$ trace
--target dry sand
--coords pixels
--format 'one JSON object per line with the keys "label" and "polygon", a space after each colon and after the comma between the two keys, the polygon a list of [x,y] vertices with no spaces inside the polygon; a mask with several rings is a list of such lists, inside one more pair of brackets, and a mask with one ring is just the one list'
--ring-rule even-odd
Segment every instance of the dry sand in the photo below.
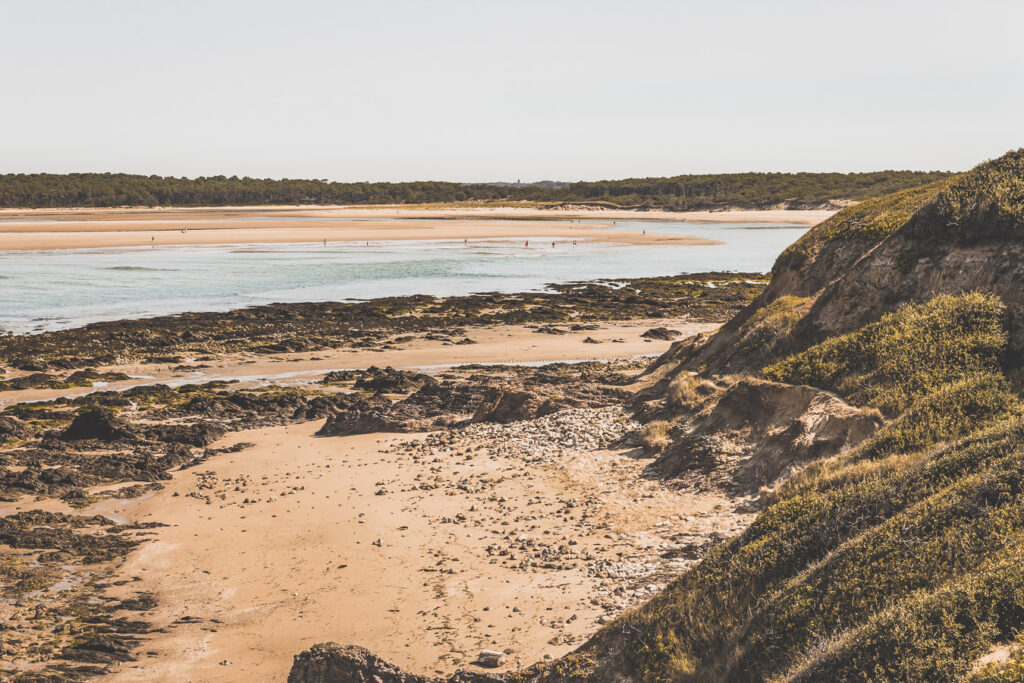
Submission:
{"label": "dry sand", "polygon": [[729,222],[762,222],[812,225],[834,213],[829,211],[788,211],[670,212],[580,211],[504,208],[451,208],[417,209],[382,207],[370,208],[240,207],[211,209],[84,209],[0,211],[0,250],[27,250],[114,247],[299,242],[360,242],[390,240],[456,240],[507,239],[519,241],[547,238],[579,239],[632,244],[675,244],[696,245],[717,244],[712,240],[649,232],[642,234],[614,229],[615,220],[679,220]]}
{"label": "dry sand", "polygon": [[[314,381],[331,370],[390,365],[397,368],[425,368],[476,363],[528,362],[533,363],[579,360],[605,360],[663,353],[670,342],[646,340],[639,335],[653,327],[667,327],[681,331],[681,338],[712,331],[719,326],[713,323],[695,323],[686,319],[661,319],[601,322],[598,329],[575,332],[557,336],[536,333],[534,327],[503,325],[467,328],[467,336],[477,343],[470,345],[457,345],[420,338],[401,344],[400,350],[334,349],[311,352],[262,355],[234,354],[192,365],[209,365],[192,371],[176,370],[177,365],[154,365],[134,364],[98,367],[101,372],[123,372],[136,378],[101,385],[94,388],[40,389],[0,392],[0,407],[21,402],[80,396],[98,390],[118,390],[137,385],[159,383],[183,384],[216,379],[239,380],[242,387],[271,382],[278,384],[302,384]],[[596,344],[583,342],[589,337],[601,343]],[[7,378],[29,373],[11,373]]]}
{"label": "dry sand", "polygon": [[[123,565],[121,576],[140,579],[110,592],[121,597],[140,590],[155,592],[160,606],[146,617],[167,631],[146,637],[140,662],[123,664],[110,680],[213,681],[284,680],[295,653],[325,640],[361,644],[404,667],[420,673],[447,672],[469,664],[480,649],[512,649],[507,668],[532,663],[547,654],[556,657],[578,646],[602,619],[660,589],[669,569],[676,573],[687,563],[661,559],[665,551],[716,532],[730,534],[747,523],[729,501],[712,495],[675,492],[640,476],[646,462],[621,451],[577,452],[542,465],[466,445],[429,450],[417,461],[402,449],[386,450],[411,435],[366,435],[337,438],[314,438],[319,423],[238,432],[218,445],[250,440],[256,446],[177,474],[167,488],[146,499],[110,505],[103,512],[128,521],[172,521]],[[521,561],[543,549],[560,546],[564,568],[521,567]]]}

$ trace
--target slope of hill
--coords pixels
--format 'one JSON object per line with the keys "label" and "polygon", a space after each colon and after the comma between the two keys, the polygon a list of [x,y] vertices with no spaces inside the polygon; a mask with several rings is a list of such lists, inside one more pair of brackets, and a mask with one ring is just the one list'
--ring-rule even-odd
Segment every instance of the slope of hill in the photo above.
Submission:
{"label": "slope of hill", "polygon": [[[611,625],[560,665],[595,680],[993,680],[1021,669],[1015,637],[1024,625],[1024,583],[1019,568],[1024,555],[1024,426],[1019,395],[1022,299],[1018,285],[1024,276],[1024,150],[1017,150],[938,186],[893,195],[842,212],[815,229],[778,259],[769,289],[732,323],[697,349],[678,347],[663,362],[684,358],[681,368],[754,371],[776,381],[824,388],[857,405],[879,408],[890,420],[871,438],[856,447],[813,462],[761,498],[767,506],[755,523],[641,609]],[[982,666],[984,656],[997,648],[1010,660]],[[547,669],[540,677],[560,678]]]}

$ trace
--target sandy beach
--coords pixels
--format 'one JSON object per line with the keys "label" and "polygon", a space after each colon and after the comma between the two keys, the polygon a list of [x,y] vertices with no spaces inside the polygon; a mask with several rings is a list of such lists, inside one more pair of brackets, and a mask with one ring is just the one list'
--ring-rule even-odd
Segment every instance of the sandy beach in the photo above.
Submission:
{"label": "sandy beach", "polygon": [[[105,681],[284,680],[295,653],[324,640],[358,643],[417,673],[448,673],[471,664],[480,649],[504,650],[506,671],[571,651],[604,622],[653,595],[718,539],[745,527],[752,515],[734,499],[717,493],[674,489],[642,474],[650,462],[639,449],[617,443],[635,425],[620,406],[573,409],[526,422],[475,425],[446,432],[316,437],[323,420],[232,432],[209,447],[246,446],[176,473],[155,492],[129,499],[110,497],[76,510],[57,498],[0,503],[2,516],[30,509],[104,515],[121,524],[161,522],[120,565],[110,567],[103,589],[104,600],[124,600],[151,595],[155,606],[143,616],[153,626],[142,638],[137,659],[117,665]],[[110,389],[160,381],[175,384],[221,378],[242,380],[233,386],[308,384],[330,369],[387,365],[438,370],[457,364],[623,358],[663,352],[671,342],[646,340],[639,335],[654,325],[673,327],[688,336],[717,327],[680,318],[605,322],[595,329],[552,336],[526,326],[488,326],[468,331],[477,344],[456,346],[424,339],[392,351],[342,350],[260,356],[226,355],[191,373],[160,366],[117,366],[146,377],[91,389]],[[85,394],[88,388],[3,393],[6,403]],[[119,487],[104,484],[90,489],[93,494]]]}
{"label": "sandy beach", "polygon": [[[125,588],[155,592],[161,605],[150,618],[168,631],[148,638],[144,648],[153,655],[123,666],[108,680],[284,680],[294,653],[326,639],[363,644],[418,673],[449,672],[470,662],[480,649],[509,649],[508,668],[563,654],[598,627],[598,620],[640,599],[665,579],[662,573],[681,566],[658,558],[681,531],[693,537],[738,529],[744,520],[725,499],[673,492],[638,477],[645,463],[621,451],[574,452],[540,465],[497,452],[470,438],[453,448],[430,448],[418,461],[398,446],[413,436],[375,435],[317,439],[315,424],[238,433],[225,442],[249,441],[256,445],[238,455],[183,474],[150,499],[117,507],[113,514],[132,521],[190,519],[165,529],[126,562],[121,575],[141,578]],[[561,548],[556,568],[519,565],[528,538],[534,549]],[[602,564],[652,565],[616,579],[593,571]],[[683,515],[690,520],[670,532],[657,524]],[[620,601],[611,597],[618,586],[629,587],[631,595]],[[512,558],[497,551],[513,549]]]}
{"label": "sandy beach", "polygon": [[781,223],[810,226],[832,214],[828,211],[735,211],[674,213],[670,212],[584,211],[501,208],[419,209],[383,207],[371,208],[239,207],[235,208],[157,209],[89,209],[0,211],[0,250],[28,250],[112,247],[301,242],[358,242],[392,240],[466,240],[499,239],[522,240],[548,238],[591,240],[629,244],[662,244],[695,245],[718,244],[712,240],[649,231],[645,234],[614,229],[616,220],[642,220]]}

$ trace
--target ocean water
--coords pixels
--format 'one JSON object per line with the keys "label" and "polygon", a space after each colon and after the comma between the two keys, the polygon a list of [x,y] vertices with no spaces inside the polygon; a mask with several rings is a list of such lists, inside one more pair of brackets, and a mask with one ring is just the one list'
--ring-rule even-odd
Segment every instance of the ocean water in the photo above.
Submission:
{"label": "ocean water", "polygon": [[521,240],[500,239],[463,241],[389,241],[361,243],[238,245],[183,247],[148,247],[0,252],[0,330],[19,334],[73,327],[96,321],[146,317],[189,311],[218,311],[273,302],[340,301],[413,294],[456,295],[495,291],[507,292],[543,290],[548,284],[604,278],[626,278],[709,271],[767,272],[780,252],[808,230],[803,226],[780,226],[776,224],[689,223],[618,221],[614,229],[687,235],[718,240],[724,244],[701,246],[673,245],[646,246],[580,242],[574,246],[571,239],[531,238],[527,249]]}

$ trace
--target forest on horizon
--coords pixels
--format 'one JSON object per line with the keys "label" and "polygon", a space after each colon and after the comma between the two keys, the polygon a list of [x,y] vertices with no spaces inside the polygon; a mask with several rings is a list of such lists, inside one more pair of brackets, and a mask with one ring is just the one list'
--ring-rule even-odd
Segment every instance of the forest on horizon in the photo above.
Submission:
{"label": "forest on horizon", "polygon": [[581,203],[633,209],[694,210],[729,208],[767,208],[783,204],[789,208],[814,208],[832,202],[858,201],[941,180],[953,173],[936,171],[882,171],[862,173],[753,173],[713,174],[566,183],[462,183],[435,181],[399,182],[331,182],[320,180],[238,178],[221,176],[185,178],[108,173],[32,174],[0,174],[0,208],[56,208],[79,207],[279,205],[286,204],[330,205],[417,204],[464,202],[531,202],[548,204]]}

